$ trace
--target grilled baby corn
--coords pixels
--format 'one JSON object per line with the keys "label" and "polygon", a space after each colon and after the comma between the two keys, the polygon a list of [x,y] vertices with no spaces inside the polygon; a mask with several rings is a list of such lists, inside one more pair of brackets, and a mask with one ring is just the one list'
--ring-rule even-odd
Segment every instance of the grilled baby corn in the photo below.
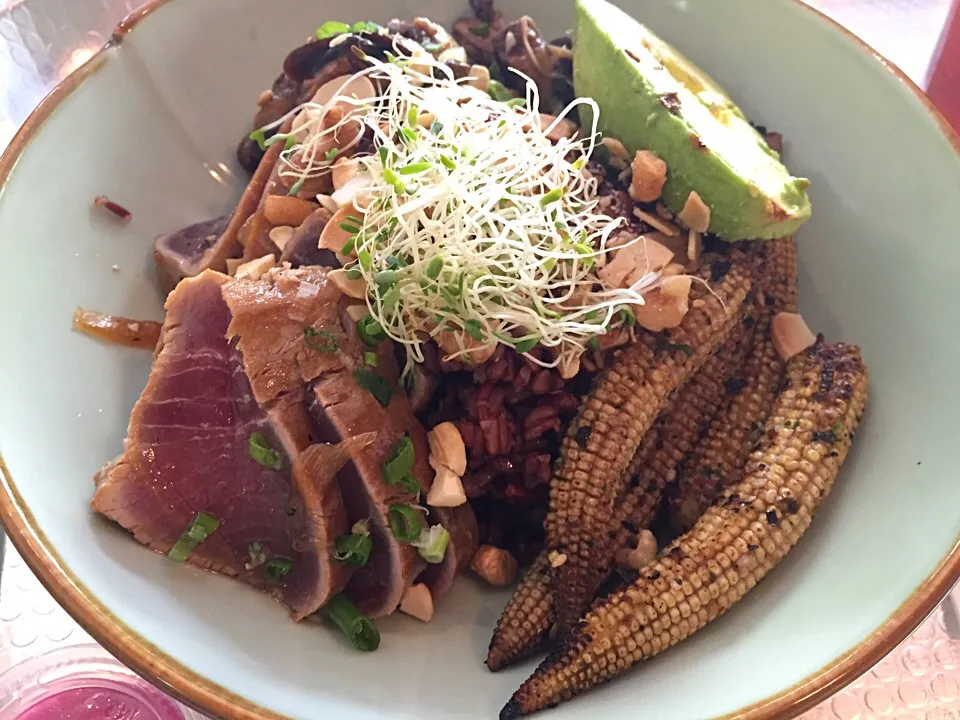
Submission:
{"label": "grilled baby corn", "polygon": [[552,585],[557,621],[561,630],[568,630],[586,610],[604,573],[603,558],[610,546],[609,542],[597,542],[597,538],[608,537],[615,500],[624,489],[625,472],[645,434],[668,401],[671,393],[693,375],[726,339],[739,322],[750,285],[752,259],[739,252],[732,260],[717,260],[704,268],[704,278],[714,286],[708,291],[696,282],[691,297],[691,309],[680,326],[668,336],[648,333],[622,353],[595,383],[565,435],[550,490],[550,506],[546,521],[547,549],[566,555],[566,561],[554,574]]}
{"label": "grilled baby corn", "polygon": [[486,664],[491,671],[497,671],[530,655],[540,648],[554,622],[554,613],[550,582],[552,569],[545,549],[527,569],[498,621],[489,647]]}
{"label": "grilled baby corn", "polygon": [[775,350],[770,331],[770,321],[777,312],[794,310],[796,303],[796,249],[792,237],[764,243],[764,265],[760,283],[762,293],[753,348],[739,376],[726,385],[732,399],[714,418],[707,431],[690,454],[677,468],[677,481],[668,488],[667,503],[671,524],[680,532],[686,532],[710,505],[723,488],[739,481],[750,449],[755,443],[773,405],[785,366]]}
{"label": "grilled baby corn", "polygon": [[867,372],[856,346],[819,344],[789,361],[786,381],[761,441],[750,457],[742,482],[724,492],[690,532],[677,539],[655,563],[644,569],[638,582],[596,604],[556,651],[547,658],[500,712],[501,720],[508,720],[558,703],[613,678],[636,663],[652,657],[696,632],[737,602],[796,544],[831,488],[849,448],[867,398]]}

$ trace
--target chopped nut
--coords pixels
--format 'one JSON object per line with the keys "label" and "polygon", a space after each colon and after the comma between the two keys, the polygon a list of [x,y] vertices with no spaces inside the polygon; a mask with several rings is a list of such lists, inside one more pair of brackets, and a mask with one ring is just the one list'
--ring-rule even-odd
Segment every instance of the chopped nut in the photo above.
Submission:
{"label": "chopped nut", "polygon": [[269,233],[269,238],[278,249],[278,250],[282,252],[292,237],[294,232],[294,228],[289,226],[279,226],[271,229]]}
{"label": "chopped nut", "polygon": [[345,311],[348,317],[355,323],[359,322],[369,314],[366,304],[351,304],[346,307]]}
{"label": "chopped nut", "polygon": [[245,263],[236,268],[234,275],[238,280],[243,279],[258,280],[267,272],[275,266],[276,258],[274,254],[270,254]]}
{"label": "chopped nut", "polygon": [[638,543],[637,547],[631,552],[630,565],[635,569],[639,569],[654,561],[657,555],[657,542],[656,538],[650,530],[645,529],[640,531],[637,538]]}
{"label": "chopped nut", "polygon": [[264,218],[272,225],[297,227],[303,223],[306,219],[316,208],[315,204],[303,199],[286,195],[268,195],[264,203]]}
{"label": "chopped nut", "polygon": [[340,208],[330,195],[322,194],[318,194],[316,197],[318,203],[324,208],[333,214],[335,214]]}
{"label": "chopped nut", "polygon": [[333,251],[339,253],[354,234],[340,226],[344,223],[349,223],[348,217],[360,219],[364,215],[352,205],[348,205],[339,209],[327,223],[322,230],[319,241],[319,248]]}
{"label": "chopped nut", "polygon": [[645,274],[658,271],[668,265],[675,255],[670,248],[646,235],[630,241],[615,253],[613,259],[597,273],[599,278],[608,287],[629,287],[640,281]]}
{"label": "chopped nut", "polygon": [[637,202],[653,202],[660,198],[667,176],[667,168],[665,162],[650,151],[644,150],[637,152],[632,163],[633,176],[629,191],[630,196]]}
{"label": "chopped nut", "polygon": [[341,268],[332,270],[327,274],[329,279],[345,296],[357,299],[363,299],[366,295],[366,284],[363,278],[351,279],[347,277],[347,271]]}
{"label": "chopped nut", "polygon": [[448,467],[435,462],[431,455],[430,464],[436,471],[435,479],[427,495],[426,504],[431,507],[458,507],[464,505],[467,500],[460,476]]}
{"label": "chopped nut", "polygon": [[555,116],[543,113],[539,114],[539,122],[541,131],[545,132],[548,139],[555,143],[564,138],[571,138],[577,133],[577,128],[573,123],[566,119],[558,120]]}
{"label": "chopped nut", "polygon": [[466,83],[486,93],[488,88],[490,79],[490,73],[488,67],[481,65],[472,65],[468,73],[468,79]]}
{"label": "chopped nut", "polygon": [[577,376],[580,371],[580,357],[569,353],[564,353],[560,358],[558,369],[560,375],[563,379],[568,380]]}
{"label": "chopped nut", "polygon": [[633,310],[639,325],[653,332],[659,332],[665,329],[677,327],[682,321],[689,309],[689,295],[692,282],[690,276],[670,276],[664,278],[656,287],[644,294],[645,304],[633,306]]}
{"label": "chopped nut", "polygon": [[556,569],[564,565],[568,559],[566,554],[553,550],[548,555],[548,560],[551,566]]}
{"label": "chopped nut", "polygon": [[357,172],[354,176],[344,183],[344,185],[335,191],[331,196],[333,200],[340,208],[354,206],[359,209],[368,207],[373,198],[365,196],[363,198],[359,197],[372,185],[373,181],[372,174],[365,172]]}
{"label": "chopped nut", "polygon": [[426,623],[430,621],[434,614],[434,604],[431,593],[425,584],[421,583],[416,583],[407,589],[403,594],[399,608],[402,612]]}
{"label": "chopped nut", "polygon": [[496,344],[476,340],[460,330],[445,329],[435,335],[434,339],[439,347],[443,351],[445,360],[456,354],[458,355],[455,359],[469,365],[480,365],[490,359],[496,350]]}
{"label": "chopped nut", "polygon": [[682,210],[677,218],[689,228],[698,232],[703,233],[708,231],[710,219],[710,209],[695,191],[691,191]]}
{"label": "chopped nut", "polygon": [[257,103],[258,107],[263,107],[273,101],[274,97],[273,93],[270,89],[266,89],[258,96]]}
{"label": "chopped nut", "polygon": [[443,422],[434,427],[427,435],[431,456],[436,458],[437,462],[451,469],[457,476],[462,477],[466,471],[467,464],[465,444],[457,427],[451,422]]}
{"label": "chopped nut", "polygon": [[783,360],[787,360],[813,346],[816,342],[816,337],[800,314],[794,313],[781,312],[776,314],[771,321],[771,333],[774,346],[778,354]]}
{"label": "chopped nut", "polygon": [[625,161],[629,159],[629,152],[620,140],[610,137],[605,137],[601,140],[601,144],[615,157],[617,157]]}
{"label": "chopped nut", "polygon": [[687,256],[689,264],[695,267],[699,265],[702,254],[702,239],[701,234],[696,231],[691,229],[688,237]]}
{"label": "chopped nut", "polygon": [[231,276],[235,276],[237,269],[243,265],[245,261],[241,258],[229,258],[225,261],[226,265],[227,274]]}
{"label": "chopped nut", "polygon": [[489,584],[498,587],[503,587],[515,583],[519,570],[519,566],[517,561],[509,551],[489,545],[481,545],[477,551],[470,564],[471,569],[480,577]]}
{"label": "chopped nut", "polygon": [[634,216],[648,224],[656,230],[670,237],[676,237],[680,235],[680,230],[674,225],[668,221],[660,218],[655,215],[650,214],[635,206],[633,212]]}
{"label": "chopped nut", "polygon": [[[342,188],[352,179],[357,176],[360,170],[360,165],[358,159],[345,156],[342,156],[337,158],[332,167],[332,180],[335,191],[339,191]],[[336,193],[332,196],[336,199]]]}

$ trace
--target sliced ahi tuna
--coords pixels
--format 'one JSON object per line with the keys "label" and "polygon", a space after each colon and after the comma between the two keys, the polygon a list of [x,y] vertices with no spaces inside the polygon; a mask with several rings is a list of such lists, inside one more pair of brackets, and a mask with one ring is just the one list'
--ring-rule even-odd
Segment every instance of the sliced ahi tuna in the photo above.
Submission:
{"label": "sliced ahi tuna", "polygon": [[187,561],[207,569],[234,577],[285,600],[298,620],[313,612],[344,587],[350,570],[331,559],[331,541],[347,527],[338,485],[331,479],[349,456],[371,438],[357,438],[342,446],[311,444],[309,422],[300,402],[276,402],[268,408],[256,401],[238,350],[225,339],[230,316],[220,290],[231,279],[208,270],[197,277],[183,281],[167,300],[167,317],[149,383],[133,409],[123,454],[99,473],[92,508],[131,531],[139,542],[167,554],[199,513],[208,513],[220,526],[191,552]]}

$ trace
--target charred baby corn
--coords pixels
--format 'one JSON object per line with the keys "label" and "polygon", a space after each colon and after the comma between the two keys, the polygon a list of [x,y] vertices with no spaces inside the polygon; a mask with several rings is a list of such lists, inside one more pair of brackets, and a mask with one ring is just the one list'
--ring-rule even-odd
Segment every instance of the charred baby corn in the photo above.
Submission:
{"label": "charred baby corn", "polygon": [[[728,382],[739,368],[751,345],[757,312],[750,312],[724,344],[680,390],[662,417],[647,435],[655,440],[650,452],[640,458],[640,452],[628,470],[629,486],[615,509],[615,549],[627,546],[640,530],[648,526],[659,508],[662,494],[667,485],[674,480],[677,466],[704,433],[706,425],[714,415],[729,390]],[[642,445],[648,444],[646,437]]]}
{"label": "charred baby corn", "polygon": [[713,286],[709,290],[696,282],[691,297],[691,308],[680,326],[669,335],[646,333],[615,360],[591,389],[563,440],[550,489],[549,512],[546,521],[547,549],[566,555],[566,562],[554,572],[552,586],[557,622],[562,631],[572,627],[590,604],[597,586],[605,575],[603,557],[609,551],[614,502],[624,489],[625,471],[647,431],[670,398],[671,393],[699,369],[738,324],[750,289],[752,259],[740,252],[731,259],[720,259],[703,268],[703,278]]}
{"label": "charred baby corn", "polygon": [[781,392],[760,444],[751,455],[742,482],[724,492],[688,533],[675,540],[656,563],[644,569],[638,582],[598,603],[515,694],[500,713],[501,720],[509,720],[561,702],[613,678],[640,661],[649,659],[699,630],[734,604],[776,565],[801,537],[823,499],[829,494],[838,471],[849,450],[867,398],[867,372],[856,346],[819,344],[789,361],[785,386]]}
{"label": "charred baby corn", "polygon": [[492,671],[498,671],[530,655],[540,648],[554,622],[553,601],[550,586],[552,572],[547,553],[545,549],[526,570],[498,621],[489,647],[486,665]]}
{"label": "charred baby corn", "polygon": [[672,524],[678,532],[686,532],[711,504],[722,489],[738,481],[742,476],[744,463],[773,405],[786,366],[775,350],[770,330],[771,319],[777,312],[794,310],[796,305],[796,248],[792,238],[785,238],[764,244],[765,257],[761,280],[757,323],[753,347],[742,369],[726,384],[731,399],[717,414],[691,453],[677,466],[676,482],[669,487],[667,493],[668,513]]}

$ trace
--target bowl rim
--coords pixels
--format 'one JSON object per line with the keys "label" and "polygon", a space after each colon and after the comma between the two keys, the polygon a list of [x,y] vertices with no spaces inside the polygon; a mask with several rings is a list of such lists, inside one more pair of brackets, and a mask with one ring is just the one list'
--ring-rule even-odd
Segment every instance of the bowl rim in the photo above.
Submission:
{"label": "bowl rim", "polygon": [[[112,655],[170,696],[201,711],[232,720],[291,720],[229,691],[183,665],[120,621],[65,565],[23,500],[3,459],[0,454],[0,521],[18,552],[43,585],[67,612]],[[929,576],[922,581],[909,597],[870,635],[853,648],[789,688],[715,719],[770,720],[807,711],[861,676],[909,636],[939,604],[960,577],[960,535]],[[149,0],[118,23],[110,39],[93,56],[53,88],[27,118],[0,157],[0,198],[21,155],[62,102],[107,62],[111,52],[121,47],[125,37],[146,17],[173,0]],[[890,71],[920,102],[952,146],[960,162],[960,132],[954,128],[915,82],[863,39],[821,11],[800,0],[786,0],[801,7],[850,40]]]}

